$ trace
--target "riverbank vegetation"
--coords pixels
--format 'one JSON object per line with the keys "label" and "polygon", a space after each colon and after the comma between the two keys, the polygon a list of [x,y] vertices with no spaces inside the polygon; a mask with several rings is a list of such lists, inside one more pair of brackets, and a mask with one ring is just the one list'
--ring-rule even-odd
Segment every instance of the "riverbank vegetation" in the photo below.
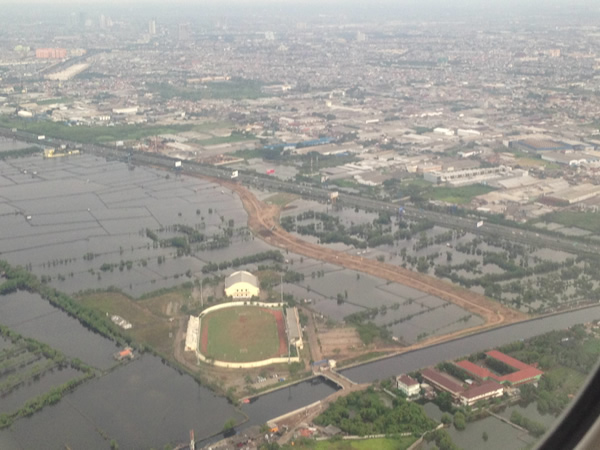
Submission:
{"label": "riverbank vegetation", "polygon": [[347,434],[361,436],[377,434],[390,434],[410,433],[417,437],[428,431],[434,429],[437,424],[426,415],[421,406],[399,397],[394,399],[392,407],[386,406],[382,400],[380,394],[371,387],[365,391],[352,393],[335,401],[326,411],[313,420],[315,424],[323,426],[333,425],[338,427]]}

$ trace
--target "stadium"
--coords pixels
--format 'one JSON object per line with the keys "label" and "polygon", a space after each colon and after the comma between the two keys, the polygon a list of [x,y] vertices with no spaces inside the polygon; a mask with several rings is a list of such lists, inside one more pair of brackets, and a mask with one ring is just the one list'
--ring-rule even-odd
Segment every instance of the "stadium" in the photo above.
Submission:
{"label": "stadium", "polygon": [[[271,303],[236,301],[216,305],[200,313],[198,327],[198,342],[196,353],[200,360],[220,367],[235,368],[251,368],[274,364],[300,361],[295,348],[301,348],[301,341],[297,337],[300,333],[296,308],[284,308],[282,303]],[[290,349],[294,356],[289,356]]]}

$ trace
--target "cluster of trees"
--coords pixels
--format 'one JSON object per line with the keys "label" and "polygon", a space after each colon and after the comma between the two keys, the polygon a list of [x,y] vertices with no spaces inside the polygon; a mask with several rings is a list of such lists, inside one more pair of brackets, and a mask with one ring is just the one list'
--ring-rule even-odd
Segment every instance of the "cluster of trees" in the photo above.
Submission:
{"label": "cluster of trees", "polygon": [[557,330],[549,332],[543,335],[531,338],[523,342],[516,342],[499,349],[527,363],[537,362],[543,370],[547,370],[557,365],[561,365],[577,371],[583,374],[588,374],[594,367],[600,355],[600,350],[597,346],[585,345],[586,341],[590,338],[582,325],[576,325],[567,330]]}
{"label": "cluster of trees", "polygon": [[25,290],[30,292],[34,292],[39,289],[40,284],[36,277],[21,267],[14,268],[4,261],[0,261],[0,274],[3,273],[6,279],[0,286],[0,295],[4,295],[21,290]]}
{"label": "cluster of trees", "polygon": [[280,284],[281,280],[280,272],[283,272],[283,283],[297,283],[304,280],[304,274],[291,270],[284,271],[282,267],[278,265],[268,266],[262,266],[258,265],[258,270],[262,272],[259,276],[261,289],[266,290],[270,289],[275,285]]}
{"label": "cluster of trees", "polygon": [[110,271],[111,273],[115,268],[119,268],[120,271],[122,271],[126,268],[128,269],[126,270],[131,270],[133,266],[133,261],[129,260],[127,261],[121,260],[118,264],[114,263],[104,263],[100,266],[100,270],[104,272]]}
{"label": "cluster of trees", "polygon": [[462,380],[463,382],[468,379],[474,378],[470,374],[460,367],[450,362],[442,362],[437,365],[436,368],[441,371],[445,372],[458,379]]}
{"label": "cluster of trees", "polygon": [[495,359],[496,358],[487,357],[485,361],[485,365],[498,374],[502,376],[515,372],[515,369],[510,366],[502,361]]}
{"label": "cluster of trees", "polygon": [[[415,235],[433,227],[434,223],[429,221],[413,222],[409,224],[399,219],[397,223],[398,229],[392,233],[392,217],[389,212],[380,212],[378,216],[372,223],[356,224],[347,227],[341,223],[339,218],[325,213],[311,211],[307,211],[298,215],[294,218],[290,216],[282,219],[281,224],[288,231],[296,231],[301,234],[318,237],[321,243],[335,243],[339,242],[362,249],[369,247],[375,247],[383,245],[392,245],[397,241],[404,239],[409,240]],[[301,225],[297,222],[316,219],[316,223]]]}
{"label": "cluster of trees", "polygon": [[355,327],[362,341],[367,345],[372,343],[375,339],[379,338],[385,340],[391,339],[391,333],[387,328],[378,326],[371,321],[374,318],[379,314],[379,308],[370,308],[370,309],[351,314],[345,317],[345,322]]}
{"label": "cluster of trees", "polygon": [[539,437],[543,435],[546,431],[546,427],[542,424],[523,416],[515,409],[511,414],[510,421],[524,428],[535,437]]}
{"label": "cluster of trees", "polygon": [[26,157],[32,155],[43,152],[39,147],[28,147],[26,148],[16,150],[12,150],[0,152],[0,160],[22,157]]}
{"label": "cluster of trees", "polygon": [[[498,273],[483,274],[478,260],[468,260],[460,264],[436,265],[434,274],[441,278],[446,278],[465,287],[482,286],[485,295],[500,301],[508,301],[503,294],[509,294],[511,303],[518,308],[524,305],[530,305],[538,299],[544,301],[535,311],[540,312],[546,309],[559,307],[560,302],[588,302],[600,300],[600,286],[596,287],[595,277],[600,274],[600,261],[591,256],[568,258],[561,262],[543,260],[538,257],[530,258],[527,254],[527,247],[514,244],[499,244],[492,239],[487,239],[503,247],[504,251],[500,252],[482,251],[477,247],[483,240],[477,238],[471,242],[455,246],[457,250],[470,254],[477,254],[481,256],[483,266],[493,264],[503,270]],[[470,276],[458,274],[462,270],[476,275]],[[453,259],[449,256],[448,263]],[[570,287],[574,288],[568,293]]]}
{"label": "cluster of trees", "polygon": [[272,260],[281,263],[285,260],[282,254],[279,250],[271,250],[250,255],[237,258],[230,261],[224,261],[220,263],[215,263],[213,262],[209,263],[202,268],[203,273],[208,273],[226,269],[232,267],[236,268],[242,265],[260,262],[267,260]]}
{"label": "cluster of trees", "polygon": [[459,450],[459,447],[454,444],[450,436],[446,430],[442,429],[440,429],[427,433],[424,438],[426,442],[434,442],[439,450]]}
{"label": "cluster of trees", "polygon": [[[227,222],[227,226],[222,232],[216,234],[209,238],[204,234],[198,231],[197,227],[203,228],[204,224],[196,225],[196,228],[181,224],[175,224],[167,229],[183,234],[183,236],[176,236],[161,240],[156,232],[147,228],[145,231],[147,237],[153,241],[154,248],[163,247],[174,247],[177,251],[178,256],[192,254],[192,244],[196,244],[196,250],[210,250],[228,247],[231,243],[231,238],[234,233],[234,222],[232,218]],[[223,224],[225,221],[224,217],[221,217]],[[209,209],[209,213],[212,213],[212,209]],[[158,231],[165,231],[163,229]]]}
{"label": "cluster of trees", "polygon": [[457,239],[467,233],[463,230],[459,231],[449,230],[429,238],[425,232],[421,232],[417,241],[414,246],[414,250],[417,251],[426,248],[435,244],[440,244],[444,243],[449,242],[456,238]]}
{"label": "cluster of trees", "polygon": [[421,406],[401,398],[394,399],[392,408],[385,406],[378,393],[371,387],[365,391],[352,393],[335,401],[328,409],[314,420],[315,423],[322,426],[333,425],[338,427],[348,434],[361,436],[373,434],[395,434],[409,432],[415,435],[420,435],[434,428],[436,423],[428,418]]}
{"label": "cluster of trees", "polygon": [[[503,346],[499,350],[527,363],[538,363],[541,369],[545,371],[538,384],[537,390],[533,385],[524,385],[520,387],[520,395],[523,405],[536,401],[538,411],[542,414],[560,414],[569,402],[569,395],[575,394],[579,387],[573,380],[571,371],[565,372],[564,367],[585,375],[593,369],[600,355],[600,346],[587,344],[587,340],[594,339],[588,336],[582,325],[576,325],[567,330],[557,330],[523,341],[516,342]],[[579,379],[580,375],[575,378]]]}

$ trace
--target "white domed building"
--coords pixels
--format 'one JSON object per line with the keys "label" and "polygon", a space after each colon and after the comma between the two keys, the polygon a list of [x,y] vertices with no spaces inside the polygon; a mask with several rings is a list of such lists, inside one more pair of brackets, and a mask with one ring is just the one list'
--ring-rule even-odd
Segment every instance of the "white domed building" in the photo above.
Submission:
{"label": "white domed building", "polygon": [[249,299],[254,296],[258,296],[260,292],[258,278],[249,272],[243,271],[238,271],[231,274],[225,281],[225,295],[236,300],[245,299]]}

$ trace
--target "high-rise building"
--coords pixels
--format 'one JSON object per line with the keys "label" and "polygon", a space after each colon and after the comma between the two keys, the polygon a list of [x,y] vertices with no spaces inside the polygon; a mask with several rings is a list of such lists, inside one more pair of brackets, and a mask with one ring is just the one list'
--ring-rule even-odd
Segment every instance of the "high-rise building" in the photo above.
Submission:
{"label": "high-rise building", "polygon": [[366,34],[360,31],[357,31],[356,36],[356,41],[359,42],[364,42],[368,39],[367,38]]}
{"label": "high-rise building", "polygon": [[107,23],[106,16],[103,14],[101,14],[99,18],[99,25],[100,29],[106,29],[107,25]]}
{"label": "high-rise building", "polygon": [[156,35],[156,18],[155,20],[154,18],[150,20],[148,24],[148,34],[152,35],[150,36]]}
{"label": "high-rise building", "polygon": [[183,23],[179,24],[178,31],[178,38],[180,42],[188,42],[192,40],[192,36],[191,25],[188,21],[188,23]]}

